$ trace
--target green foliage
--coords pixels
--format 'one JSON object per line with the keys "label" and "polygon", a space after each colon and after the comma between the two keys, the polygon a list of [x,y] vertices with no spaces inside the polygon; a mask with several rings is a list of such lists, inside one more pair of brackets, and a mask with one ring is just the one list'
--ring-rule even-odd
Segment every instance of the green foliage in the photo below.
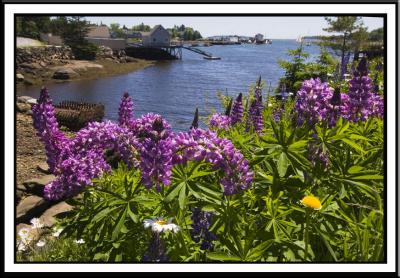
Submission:
{"label": "green foliage", "polygon": [[[384,120],[372,117],[365,122],[350,123],[344,119],[337,120],[336,126],[329,129],[324,121],[311,126],[295,126],[295,116],[292,112],[294,100],[282,102],[268,96],[264,103],[264,129],[262,135],[245,131],[245,123],[240,123],[226,130],[217,130],[218,136],[228,138],[249,162],[254,175],[252,187],[244,191],[230,196],[223,195],[223,187],[219,182],[223,173],[207,163],[199,161],[173,166],[171,186],[162,186],[160,193],[153,189],[146,189],[141,182],[141,172],[136,169],[129,170],[121,163],[111,173],[93,181],[94,185],[85,189],[80,200],[73,199],[66,201],[75,207],[60,221],[65,228],[62,235],[69,242],[81,238],[85,240],[85,250],[78,259],[84,261],[131,262],[142,261],[152,235],[143,225],[144,220],[159,217],[170,220],[181,228],[178,232],[161,232],[160,237],[165,244],[167,257],[173,262],[384,262],[384,256]],[[192,238],[192,209],[196,207],[213,214],[212,223],[209,229],[216,237],[211,250],[201,250],[201,244]],[[301,204],[303,196],[315,195],[321,202],[321,210],[313,210]],[[54,247],[54,260],[69,261],[73,253],[66,253],[66,247]],[[321,149],[327,158],[327,165],[313,157],[309,147],[310,143]],[[53,255],[38,254],[30,257],[29,260],[46,260]],[[279,122],[275,122],[272,114],[278,107],[283,109]],[[219,94],[224,107],[229,103],[229,97]],[[251,93],[243,98],[244,107],[253,96]],[[371,71],[376,71],[373,64]]]}
{"label": "green foliage", "polygon": [[36,247],[32,250],[27,253],[17,253],[16,261],[21,262],[45,262],[43,263],[52,262],[90,262],[91,260],[88,254],[85,244],[80,244],[76,243],[74,239],[70,238],[66,238],[62,237],[56,238],[50,236],[46,236],[45,239],[46,243],[44,247]]}
{"label": "green foliage", "polygon": [[142,23],[138,25],[134,25],[132,28],[133,32],[134,31],[148,32],[152,29],[151,28],[149,25],[145,25],[142,21]]}
{"label": "green foliage", "polygon": [[93,44],[88,42],[85,37],[89,30],[89,23],[85,20],[78,16],[74,16],[70,17],[58,17],[53,21],[55,21],[54,28],[57,29],[57,33],[61,36],[65,44],[71,47],[72,52],[73,52],[76,59],[91,60],[95,59],[98,50],[97,46]]}
{"label": "green foliage", "polygon": [[167,29],[170,33],[172,38],[177,38],[183,40],[194,40],[201,39],[202,37],[199,31],[193,29],[193,28],[185,26],[186,25],[179,25],[181,26],[174,25],[174,27],[173,28],[169,28]]}
{"label": "green foliage", "polygon": [[30,38],[38,39],[40,38],[40,34],[41,32],[45,33],[49,32],[50,28],[51,20],[50,22],[50,17],[42,16],[17,16],[16,19],[16,30],[17,36],[29,37]]}
{"label": "green foliage", "polygon": [[289,50],[288,53],[291,58],[290,62],[282,60],[278,61],[279,65],[285,70],[285,76],[280,79],[279,84],[275,91],[277,93],[279,93],[282,85],[284,84],[288,92],[292,92],[295,96],[301,85],[303,81],[312,78],[319,77],[322,81],[326,81],[328,78],[328,73],[333,72],[337,64],[337,63],[334,59],[329,53],[326,48],[322,47],[321,46],[320,55],[315,63],[307,62],[307,58],[309,57],[309,54],[305,53],[302,42],[298,48],[293,50]]}
{"label": "green foliage", "polygon": [[71,46],[71,50],[72,50],[76,59],[83,60],[94,60],[99,49],[98,46],[88,42],[81,42],[83,43]]}

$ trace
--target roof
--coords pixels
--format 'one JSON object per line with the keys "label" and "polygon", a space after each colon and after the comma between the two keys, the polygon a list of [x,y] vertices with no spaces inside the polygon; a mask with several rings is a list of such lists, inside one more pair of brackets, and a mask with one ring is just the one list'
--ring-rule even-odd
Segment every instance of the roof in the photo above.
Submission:
{"label": "roof", "polygon": [[152,36],[159,28],[160,26],[162,29],[163,30],[169,34],[169,33],[162,25],[158,24],[159,25],[155,25],[150,32],[141,32],[142,36]]}
{"label": "roof", "polygon": [[158,24],[157,26],[156,24],[150,32],[149,31],[150,35],[154,35],[152,34],[160,27],[162,27],[164,29],[162,26],[163,25]]}
{"label": "roof", "polygon": [[89,27],[89,30],[86,36],[89,37],[96,37],[109,38],[110,36],[109,28],[106,26],[92,26],[94,27]]}

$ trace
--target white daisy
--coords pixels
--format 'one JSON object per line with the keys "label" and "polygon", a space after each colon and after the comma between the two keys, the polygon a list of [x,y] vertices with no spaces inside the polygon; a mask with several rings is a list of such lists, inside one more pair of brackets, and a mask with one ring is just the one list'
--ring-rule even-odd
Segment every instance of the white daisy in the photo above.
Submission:
{"label": "white daisy", "polygon": [[63,230],[63,228],[58,228],[52,235],[52,236],[57,237],[59,237],[60,234]]}
{"label": "white daisy", "polygon": [[18,240],[17,241],[17,248],[18,252],[25,251],[26,251],[27,248],[26,243],[25,245],[22,241]]}
{"label": "white daisy", "polygon": [[42,247],[47,243],[43,240],[41,240],[37,242],[36,245],[36,246],[41,247]]}
{"label": "white daisy", "polygon": [[40,228],[44,227],[44,225],[40,220],[39,218],[35,218],[31,219],[30,223],[31,223],[33,228]]}
{"label": "white daisy", "polygon": [[151,227],[152,231],[158,233],[160,233],[164,231],[172,231],[175,233],[177,233],[178,232],[180,228],[175,224],[171,223],[172,220],[170,219],[167,221],[162,218],[158,217],[154,219],[145,219],[144,222],[144,228],[148,228]]}
{"label": "white daisy", "polygon": [[79,244],[83,244],[86,242],[82,239],[78,239],[80,240],[75,240],[75,243]]}

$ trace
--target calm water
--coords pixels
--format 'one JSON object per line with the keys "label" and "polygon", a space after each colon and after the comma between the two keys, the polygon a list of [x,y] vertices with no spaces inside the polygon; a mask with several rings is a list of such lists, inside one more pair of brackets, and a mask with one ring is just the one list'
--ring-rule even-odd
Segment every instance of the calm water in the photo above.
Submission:
{"label": "calm water", "polygon": [[[55,104],[63,100],[98,102],[105,104],[105,119],[117,120],[119,102],[124,91],[128,91],[134,100],[134,113],[136,117],[148,112],[159,113],[169,121],[175,131],[183,131],[188,129],[192,121],[195,108],[199,108],[200,116],[206,116],[211,109],[223,112],[215,92],[220,91],[231,96],[236,96],[239,92],[247,93],[250,85],[255,83],[260,74],[263,80],[275,87],[279,79],[284,73],[277,63],[278,59],[288,59],[287,50],[296,48],[298,45],[295,40],[274,40],[271,45],[242,45],[202,47],[202,49],[223,59],[213,61],[204,59],[198,54],[183,49],[183,60],[159,62],[155,65],[142,70],[122,75],[86,81],[75,81],[48,85],[49,91]],[[27,95],[37,98],[41,87],[29,86],[18,91],[18,95]],[[319,48],[313,45],[304,48],[314,58],[319,52]]]}

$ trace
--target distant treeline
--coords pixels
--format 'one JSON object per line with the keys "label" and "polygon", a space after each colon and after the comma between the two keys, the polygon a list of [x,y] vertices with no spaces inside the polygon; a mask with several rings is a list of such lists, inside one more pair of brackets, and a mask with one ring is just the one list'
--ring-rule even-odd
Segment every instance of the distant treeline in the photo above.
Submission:
{"label": "distant treeline", "polygon": [[[199,31],[195,30],[191,27],[188,27],[184,25],[174,25],[174,27],[172,28],[167,28],[173,39],[186,40],[196,40],[202,38],[202,36]],[[147,32],[151,31],[152,28],[150,26],[143,23],[136,25],[135,25],[130,28],[126,27],[125,25],[121,28],[119,24],[117,23],[111,23],[110,28],[113,33],[116,37],[125,37],[126,35],[124,31],[125,30],[129,30],[137,32]]]}

